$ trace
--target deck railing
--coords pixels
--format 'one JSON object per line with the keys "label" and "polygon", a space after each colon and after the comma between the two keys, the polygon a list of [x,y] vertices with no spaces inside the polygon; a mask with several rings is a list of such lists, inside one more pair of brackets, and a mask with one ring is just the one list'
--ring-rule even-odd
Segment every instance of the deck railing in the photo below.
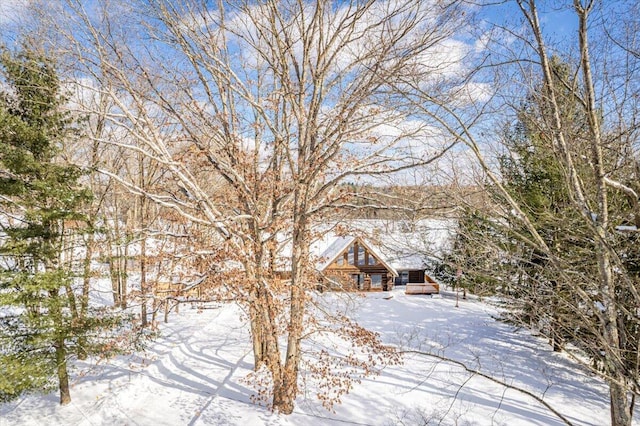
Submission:
{"label": "deck railing", "polygon": [[427,282],[417,283],[408,282],[406,285],[405,294],[435,294],[439,293],[439,285],[436,283],[431,283]]}

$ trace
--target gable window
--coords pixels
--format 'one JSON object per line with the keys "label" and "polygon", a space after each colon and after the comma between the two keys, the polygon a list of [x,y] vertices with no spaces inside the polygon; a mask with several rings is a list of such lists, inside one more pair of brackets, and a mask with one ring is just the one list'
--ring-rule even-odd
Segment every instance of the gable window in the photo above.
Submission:
{"label": "gable window", "polygon": [[348,264],[351,265],[355,265],[354,256],[354,245],[352,245],[349,247],[348,256]]}
{"label": "gable window", "polygon": [[344,264],[344,256],[342,255],[340,255],[336,260],[335,262],[337,266],[343,266]]}
{"label": "gable window", "polygon": [[363,246],[359,245],[358,246],[358,265],[361,266],[365,265],[365,249]]}
{"label": "gable window", "polygon": [[378,264],[378,262],[375,256],[374,256],[370,253],[368,253],[368,265],[374,265]]}

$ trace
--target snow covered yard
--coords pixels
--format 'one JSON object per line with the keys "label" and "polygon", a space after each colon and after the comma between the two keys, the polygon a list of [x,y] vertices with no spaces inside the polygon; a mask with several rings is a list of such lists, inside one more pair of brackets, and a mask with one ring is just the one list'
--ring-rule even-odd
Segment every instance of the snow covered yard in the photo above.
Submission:
{"label": "snow covered yard", "polygon": [[[460,308],[450,297],[407,296],[399,289],[392,292],[393,298],[386,300],[387,293],[375,293],[354,297],[354,316],[363,325],[380,333],[385,341],[407,350],[403,365],[387,367],[379,376],[363,380],[330,414],[315,400],[313,390],[303,391],[292,416],[280,416],[250,402],[254,391],[244,379],[251,370],[253,358],[246,324],[241,321],[238,306],[227,304],[199,312],[186,306],[170,317],[170,323],[161,327],[161,336],[146,352],[119,358],[94,366],[76,362],[71,405],[60,407],[57,394],[25,396],[9,404],[0,405],[0,425],[274,425],[406,425],[423,424],[462,425],[560,425],[565,423],[533,397],[467,371],[459,364],[415,352],[427,352],[453,359],[509,385],[526,390],[539,397],[576,425],[601,425],[609,423],[608,394],[605,384],[577,366],[564,355],[555,353],[541,340],[490,318],[496,311],[479,301],[460,301]],[[354,296],[334,293],[322,296],[329,298]]]}

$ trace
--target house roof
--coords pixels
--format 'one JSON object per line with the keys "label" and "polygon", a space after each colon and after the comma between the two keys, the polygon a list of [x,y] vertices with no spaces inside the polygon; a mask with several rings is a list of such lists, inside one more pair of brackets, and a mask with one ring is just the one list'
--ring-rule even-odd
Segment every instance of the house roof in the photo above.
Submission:
{"label": "house roof", "polygon": [[[317,270],[321,271],[334,261],[339,254],[358,237],[374,255],[383,262],[385,267],[392,271],[405,270],[416,270],[429,268],[429,260],[440,257],[451,249],[457,221],[450,219],[429,219],[412,221],[366,219],[360,220],[343,221],[339,223],[340,227],[336,227],[336,223],[326,223],[315,226],[316,238],[312,243],[310,252],[316,258],[315,265]],[[279,270],[290,270],[291,242],[289,236],[283,234],[278,240],[280,244],[277,265]]]}
{"label": "house roof", "polygon": [[413,222],[397,221],[368,221],[364,221],[360,226],[369,226],[379,242],[378,246],[389,264],[398,270],[411,270],[428,269],[432,260],[439,258],[451,250],[451,246],[455,235],[456,221],[449,219],[425,219]]}
{"label": "house roof", "polygon": [[319,271],[323,270],[336,260],[336,258],[348,248],[352,242],[354,242],[356,238],[352,236],[338,236],[320,255],[316,267]]}
{"label": "house roof", "polygon": [[357,240],[361,244],[372,254],[377,258],[379,262],[395,276],[398,276],[398,273],[394,267],[387,262],[382,254],[369,243],[362,238],[350,236],[338,236],[329,247],[327,247],[321,255],[316,267],[320,271],[322,271],[335,261],[337,257],[341,254],[353,243]]}

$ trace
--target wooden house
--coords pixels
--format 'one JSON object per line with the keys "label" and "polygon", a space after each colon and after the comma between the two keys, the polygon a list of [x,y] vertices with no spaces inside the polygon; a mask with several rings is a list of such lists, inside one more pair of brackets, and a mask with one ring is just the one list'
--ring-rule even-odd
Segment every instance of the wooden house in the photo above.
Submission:
{"label": "wooden house", "polygon": [[[399,282],[396,278],[396,284],[405,284],[405,294],[428,294],[430,295],[439,293],[439,284],[428,275],[424,269],[410,270],[400,272]],[[403,281],[406,275],[407,281]]]}
{"label": "wooden house", "polygon": [[321,254],[317,266],[320,276],[320,285],[322,289],[327,289],[351,291],[386,291],[391,289],[398,274],[396,270],[386,262],[382,255],[361,237],[337,237],[333,243]]}
{"label": "wooden house", "polygon": [[439,293],[439,284],[432,278],[428,275],[427,270],[421,260],[413,256],[411,258],[393,257],[387,258],[389,263],[395,268],[398,273],[394,283],[395,286],[405,286],[405,294],[426,294],[431,295]]}

